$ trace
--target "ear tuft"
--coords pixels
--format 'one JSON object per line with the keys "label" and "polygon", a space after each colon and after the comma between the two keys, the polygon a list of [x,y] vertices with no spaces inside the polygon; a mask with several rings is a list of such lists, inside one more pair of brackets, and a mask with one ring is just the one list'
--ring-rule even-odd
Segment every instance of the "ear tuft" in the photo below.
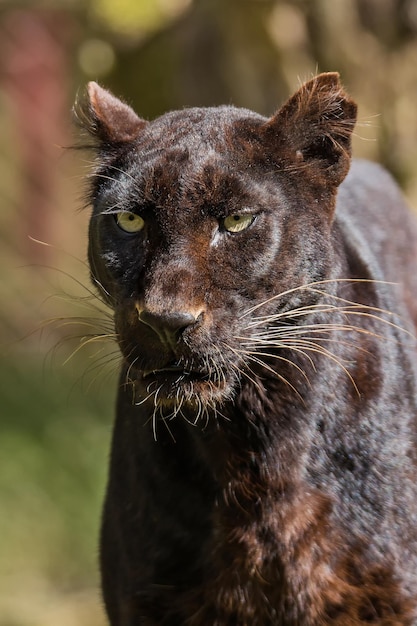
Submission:
{"label": "ear tuft", "polygon": [[339,185],[346,175],[350,165],[351,149],[351,136],[356,120],[357,107],[353,100],[348,96],[342,87],[338,72],[320,74],[303,85],[263,127],[269,142],[275,145],[284,160],[295,163],[309,165],[319,173],[325,184]]}
{"label": "ear tuft", "polygon": [[76,108],[76,115],[82,127],[100,142],[108,144],[118,144],[128,142],[134,140],[147,123],[136,114],[131,107],[126,104],[96,83],[91,81],[87,87],[87,96],[83,102]]}

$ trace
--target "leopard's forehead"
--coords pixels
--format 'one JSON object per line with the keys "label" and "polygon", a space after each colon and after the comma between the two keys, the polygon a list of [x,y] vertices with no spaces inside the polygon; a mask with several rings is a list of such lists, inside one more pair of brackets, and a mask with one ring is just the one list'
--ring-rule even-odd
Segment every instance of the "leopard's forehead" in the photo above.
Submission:
{"label": "leopard's forehead", "polygon": [[144,132],[138,137],[137,145],[141,147],[147,146],[157,148],[161,151],[172,148],[181,148],[190,152],[217,148],[221,150],[230,138],[231,131],[237,124],[244,126],[246,121],[252,125],[257,122],[261,124],[265,122],[265,118],[247,109],[230,106],[218,106],[220,107],[187,108],[182,110],[169,112],[148,123]]}
{"label": "leopard's forehead", "polygon": [[[264,123],[265,119],[249,110],[223,106],[214,108],[193,108],[168,113],[150,122],[117,163],[109,166],[109,174],[99,181],[101,191],[97,196],[112,204],[123,200],[126,208],[136,203],[149,204],[155,207],[163,206],[166,211],[171,205],[177,207],[185,205],[199,207],[207,203],[219,207],[232,203],[244,194],[245,169],[239,166],[239,153],[236,140],[236,123],[244,126]],[[253,171],[250,185],[254,186]]]}
{"label": "leopard's forehead", "polygon": [[139,148],[131,150],[125,163],[115,171],[111,169],[111,180],[105,179],[101,191],[97,196],[97,208],[100,212],[106,207],[122,207],[127,210],[151,209],[154,215],[162,213],[166,218],[173,212],[177,217],[181,214],[194,214],[198,218],[207,213],[214,216],[224,214],[252,204],[254,196],[259,196],[258,202],[266,195],[267,183],[262,188],[262,193],[257,194],[258,186],[252,172],[246,173],[235,166],[229,152],[222,153],[216,146],[204,145],[200,142],[194,149],[187,144],[166,146],[163,150],[148,146],[144,149]]}

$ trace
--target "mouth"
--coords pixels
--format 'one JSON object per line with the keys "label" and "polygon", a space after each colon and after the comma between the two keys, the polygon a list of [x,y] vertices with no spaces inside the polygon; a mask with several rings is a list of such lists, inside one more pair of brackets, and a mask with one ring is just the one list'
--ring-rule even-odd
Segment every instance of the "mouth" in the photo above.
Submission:
{"label": "mouth", "polygon": [[142,373],[143,380],[150,379],[165,379],[167,383],[172,380],[179,382],[188,380],[189,381],[207,381],[211,380],[215,383],[216,377],[205,370],[199,370],[185,367],[184,365],[177,362],[174,362],[162,367],[151,370],[144,370]]}
{"label": "mouth", "polygon": [[139,385],[142,389],[142,394],[146,395],[153,394],[155,402],[160,406],[171,407],[179,404],[184,406],[197,407],[206,404],[215,404],[223,402],[230,394],[225,374],[220,368],[213,367],[210,370],[203,365],[199,368],[181,361],[182,362],[173,362],[151,369],[141,370],[138,380]]}

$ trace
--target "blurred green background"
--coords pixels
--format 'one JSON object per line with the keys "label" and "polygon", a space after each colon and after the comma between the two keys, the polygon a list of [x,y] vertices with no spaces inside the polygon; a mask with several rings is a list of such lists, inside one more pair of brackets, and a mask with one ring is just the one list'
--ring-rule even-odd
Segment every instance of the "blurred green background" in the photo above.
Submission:
{"label": "blurred green background", "polygon": [[0,0],[0,346],[0,626],[103,626],[105,622],[100,598],[97,565],[97,542],[101,503],[104,491],[118,358],[113,342],[96,342],[92,337],[96,328],[111,333],[108,315],[91,296],[85,259],[88,209],[83,209],[83,187],[93,156],[65,149],[77,140],[71,124],[71,105],[88,80],[97,80],[131,103],[143,117],[150,118],[174,107],[231,103],[269,114],[303,81],[319,71],[337,70],[359,106],[359,123],[354,140],[354,153],[384,163],[401,184],[412,205],[417,206],[417,2],[413,0],[65,0],[21,2]]}

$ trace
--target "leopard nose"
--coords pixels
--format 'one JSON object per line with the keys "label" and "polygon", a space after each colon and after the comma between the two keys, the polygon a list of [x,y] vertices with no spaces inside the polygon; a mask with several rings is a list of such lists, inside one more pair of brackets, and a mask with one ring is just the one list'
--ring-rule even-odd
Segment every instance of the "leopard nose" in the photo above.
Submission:
{"label": "leopard nose", "polygon": [[190,312],[182,312],[178,311],[161,313],[155,313],[145,309],[138,311],[138,316],[140,321],[150,327],[159,337],[162,343],[167,344],[173,347],[178,341],[179,337],[184,330],[198,321],[201,317],[201,313],[196,315]]}

